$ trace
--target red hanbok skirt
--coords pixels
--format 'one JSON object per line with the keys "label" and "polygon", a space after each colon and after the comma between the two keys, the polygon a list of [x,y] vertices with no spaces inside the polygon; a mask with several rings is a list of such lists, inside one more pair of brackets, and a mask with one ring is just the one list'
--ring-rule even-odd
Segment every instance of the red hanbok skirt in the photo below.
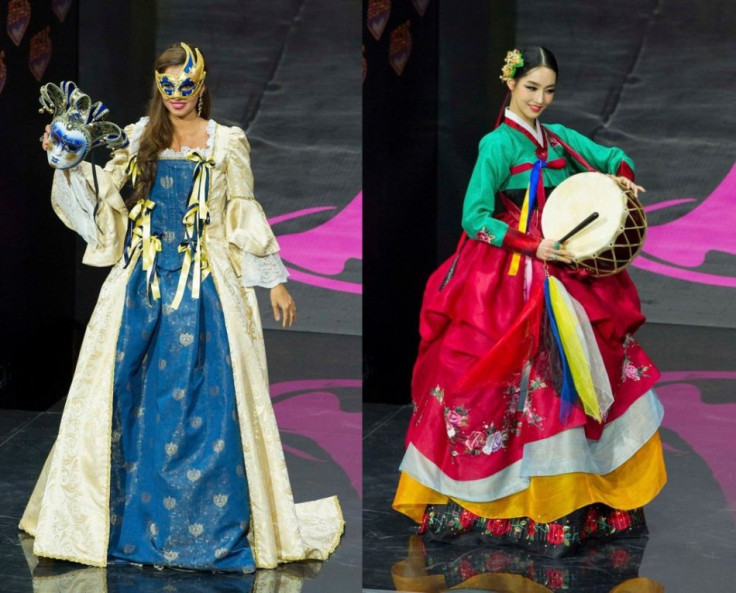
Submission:
{"label": "red hanbok skirt", "polygon": [[[618,508],[637,508],[654,496],[666,481],[657,431],[662,415],[662,408],[651,389],[660,373],[632,335],[644,321],[636,289],[626,271],[604,278],[595,278],[564,265],[547,264],[535,258],[523,256],[517,274],[509,275],[513,253],[482,241],[467,239],[455,255],[438,268],[427,283],[420,318],[421,342],[412,380],[413,413],[406,439],[407,452],[402,467],[402,480],[393,506],[420,522],[426,505],[454,501],[484,517],[535,516],[539,520],[551,520],[588,504],[603,503]],[[543,302],[542,289],[547,274],[556,277],[587,312],[615,399],[602,422],[587,416],[580,405],[561,411],[561,366]],[[514,229],[518,223],[519,208],[506,201],[507,211],[499,216]],[[539,212],[534,211],[528,233],[540,237]],[[519,318],[529,311],[532,299],[543,303],[520,325]]]}

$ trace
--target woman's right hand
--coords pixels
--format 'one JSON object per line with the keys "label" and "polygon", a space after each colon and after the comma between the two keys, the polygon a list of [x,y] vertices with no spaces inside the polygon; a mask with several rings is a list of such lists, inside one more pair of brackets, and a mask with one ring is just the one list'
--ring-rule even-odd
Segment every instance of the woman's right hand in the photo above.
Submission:
{"label": "woman's right hand", "polygon": [[536,257],[543,261],[568,263],[571,263],[573,255],[569,251],[565,250],[559,242],[551,239],[543,239],[539,245],[536,252]]}
{"label": "woman's right hand", "polygon": [[41,145],[43,150],[47,152],[49,145],[49,141],[50,125],[46,125],[44,132],[41,138]]}

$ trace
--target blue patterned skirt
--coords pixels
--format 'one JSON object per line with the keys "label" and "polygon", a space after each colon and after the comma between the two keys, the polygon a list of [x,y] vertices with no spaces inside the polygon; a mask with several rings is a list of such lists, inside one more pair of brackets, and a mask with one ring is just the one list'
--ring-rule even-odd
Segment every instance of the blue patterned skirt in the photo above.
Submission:
{"label": "blue patterned skirt", "polygon": [[181,258],[175,248],[181,231],[182,197],[191,186],[191,164],[185,161],[160,161],[157,180],[150,198],[156,202],[153,218],[154,228],[166,239],[157,269],[162,297],[156,301],[149,297],[146,276],[139,259],[130,276],[118,342],[114,376],[109,561],[148,564],[194,569],[253,572],[256,566],[248,540],[250,510],[229,348],[223,312],[212,276],[203,280],[199,299],[193,299],[188,289],[177,310],[171,308],[180,272],[176,264]]}

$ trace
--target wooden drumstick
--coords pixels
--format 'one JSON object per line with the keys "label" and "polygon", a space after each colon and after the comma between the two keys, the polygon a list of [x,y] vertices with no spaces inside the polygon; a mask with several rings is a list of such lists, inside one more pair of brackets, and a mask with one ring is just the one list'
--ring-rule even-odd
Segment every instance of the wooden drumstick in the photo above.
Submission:
{"label": "wooden drumstick", "polygon": [[578,224],[571,230],[561,239],[558,242],[562,244],[576,234],[582,230],[590,224],[599,217],[599,213],[595,211]]}

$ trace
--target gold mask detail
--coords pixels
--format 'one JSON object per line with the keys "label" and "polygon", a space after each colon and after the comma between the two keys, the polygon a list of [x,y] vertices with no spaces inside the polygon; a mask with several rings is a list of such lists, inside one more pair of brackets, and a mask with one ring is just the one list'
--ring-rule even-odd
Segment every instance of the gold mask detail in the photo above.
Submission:
{"label": "gold mask detail", "polygon": [[170,74],[155,72],[157,88],[165,99],[184,99],[197,94],[202,87],[207,73],[204,69],[204,60],[202,55],[197,47],[193,53],[191,49],[186,43],[181,42],[181,46],[185,50],[186,54],[184,65],[180,72],[175,77]]}

